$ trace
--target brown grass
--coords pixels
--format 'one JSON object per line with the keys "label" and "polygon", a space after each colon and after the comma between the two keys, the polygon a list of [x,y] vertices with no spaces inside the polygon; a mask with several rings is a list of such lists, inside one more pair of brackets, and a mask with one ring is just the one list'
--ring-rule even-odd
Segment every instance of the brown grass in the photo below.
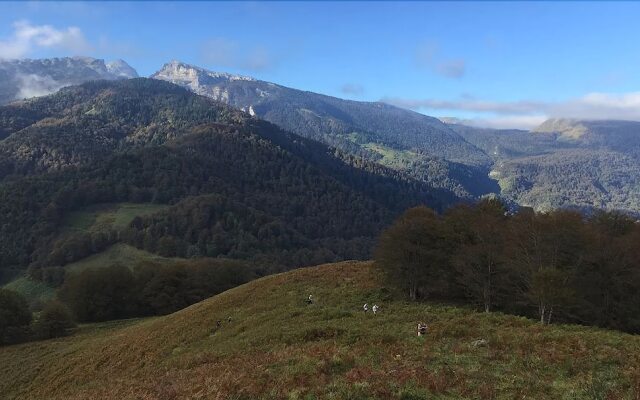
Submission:
{"label": "brown grass", "polygon": [[[346,262],[304,269],[265,278],[231,290],[166,317],[82,327],[73,337],[8,347],[0,349],[0,394],[8,399],[364,399],[369,398],[434,399],[638,399],[640,380],[640,337],[592,328],[569,326],[544,327],[523,318],[495,314],[489,315],[452,307],[389,301],[370,263]],[[432,328],[429,335],[418,339],[413,331],[417,320],[426,320]],[[360,308],[365,301],[383,306],[379,315],[364,314]],[[214,333],[215,321],[232,316],[233,321]],[[487,346],[475,347],[470,344],[479,337],[488,340]],[[312,293],[317,303],[308,307],[303,300]]]}

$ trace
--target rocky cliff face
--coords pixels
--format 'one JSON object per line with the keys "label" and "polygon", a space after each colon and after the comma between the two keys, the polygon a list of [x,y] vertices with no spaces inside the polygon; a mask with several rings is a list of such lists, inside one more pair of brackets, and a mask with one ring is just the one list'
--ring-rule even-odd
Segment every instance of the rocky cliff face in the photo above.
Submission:
{"label": "rocky cliff face", "polygon": [[230,103],[230,98],[228,90],[220,86],[226,83],[236,81],[257,82],[254,78],[210,71],[177,61],[171,61],[163,66],[161,70],[152,75],[151,78],[170,82],[187,88],[197,94],[206,96],[219,101]]}
{"label": "rocky cliff face", "polygon": [[9,60],[0,61],[0,104],[5,104],[17,100],[45,95],[55,92],[63,87],[80,84],[86,81],[104,79],[110,80],[134,78],[138,76],[137,72],[123,60],[117,60],[106,63],[104,60],[87,57],[67,57],[65,58]]}

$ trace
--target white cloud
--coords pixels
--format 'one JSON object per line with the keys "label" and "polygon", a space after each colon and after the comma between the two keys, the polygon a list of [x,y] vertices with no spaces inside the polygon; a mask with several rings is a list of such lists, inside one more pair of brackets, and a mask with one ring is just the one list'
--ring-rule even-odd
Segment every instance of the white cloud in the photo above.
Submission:
{"label": "white cloud", "polygon": [[16,95],[15,99],[22,99],[46,95],[54,92],[65,86],[64,84],[56,81],[49,76],[43,76],[32,74],[26,75],[17,75],[17,79],[19,80],[19,91]]}
{"label": "white cloud", "polygon": [[384,98],[381,101],[401,107],[416,110],[424,111],[428,114],[439,113],[443,111],[473,113],[474,117],[465,119],[466,123],[477,126],[507,128],[517,128],[528,129],[536,126],[548,118],[565,118],[598,120],[611,119],[640,121],[640,92],[632,92],[619,94],[605,93],[590,93],[580,97],[563,101],[554,102],[534,101],[507,101],[501,102],[481,100],[465,97],[455,100]]}
{"label": "white cloud", "polygon": [[442,75],[446,77],[453,78],[461,78],[465,74],[466,66],[466,62],[461,59],[454,59],[445,61],[436,64],[436,70]]}
{"label": "white cloud", "polygon": [[457,123],[465,125],[484,128],[505,129],[523,129],[527,130],[538,126],[548,119],[545,115],[539,115],[537,116],[500,116],[489,118],[439,118],[442,120],[451,123]]}
{"label": "white cloud", "polygon": [[561,103],[552,104],[548,107],[549,115],[553,117],[565,116],[569,118],[600,119],[609,119],[640,120],[640,92],[632,92],[628,93],[617,94],[603,93],[590,93],[580,98]]}
{"label": "white cloud", "polygon": [[544,103],[526,101],[506,102],[495,102],[479,100],[466,96],[465,98],[451,101],[447,100],[429,99],[407,99],[390,97],[384,98],[381,101],[404,108],[415,109],[450,110],[457,111],[488,112],[498,114],[523,114],[534,113],[544,106]]}
{"label": "white cloud", "polygon": [[29,55],[38,49],[52,49],[68,51],[78,54],[90,51],[91,47],[86,40],[81,30],[77,27],[69,27],[62,29],[58,29],[50,25],[33,25],[26,21],[18,21],[13,23],[13,34],[8,38],[0,40],[0,59],[12,59],[23,58]]}
{"label": "white cloud", "polygon": [[428,41],[430,42],[424,42],[417,47],[414,56],[414,61],[418,67],[427,69],[445,77],[457,79],[463,77],[466,71],[466,63],[464,59],[458,58],[447,58],[442,56],[438,45],[434,42]]}
{"label": "white cloud", "polygon": [[266,47],[260,46],[244,47],[237,42],[226,38],[214,38],[204,43],[201,51],[203,60],[215,67],[230,68],[235,68],[252,71],[261,71],[269,69],[275,64],[273,56]]}

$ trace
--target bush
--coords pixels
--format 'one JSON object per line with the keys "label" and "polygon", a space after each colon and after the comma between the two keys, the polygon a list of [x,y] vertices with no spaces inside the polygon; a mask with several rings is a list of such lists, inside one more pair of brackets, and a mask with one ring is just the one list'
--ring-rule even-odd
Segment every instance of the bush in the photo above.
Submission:
{"label": "bush", "polygon": [[29,334],[29,326],[32,319],[32,315],[29,309],[28,303],[24,297],[18,293],[7,289],[0,289],[0,344],[8,344],[17,343],[25,340]]}
{"label": "bush", "polygon": [[60,289],[58,297],[67,304],[79,321],[88,322],[104,321],[130,317],[134,314],[135,292],[135,284],[133,275],[128,268],[116,265],[108,268],[88,269],[76,274],[71,274]]}
{"label": "bush", "polygon": [[238,261],[219,259],[198,259],[167,265],[145,262],[141,263],[131,270],[122,266],[114,266],[96,269],[88,269],[76,274],[71,274],[59,291],[59,298],[66,303],[80,322],[90,322],[151,315],[161,315],[174,312],[219,293],[249,281],[255,276],[246,265]]}
{"label": "bush", "polygon": [[35,324],[34,329],[34,333],[37,339],[46,339],[65,336],[69,333],[70,330],[76,326],[70,311],[65,305],[58,301],[53,300],[46,304]]}

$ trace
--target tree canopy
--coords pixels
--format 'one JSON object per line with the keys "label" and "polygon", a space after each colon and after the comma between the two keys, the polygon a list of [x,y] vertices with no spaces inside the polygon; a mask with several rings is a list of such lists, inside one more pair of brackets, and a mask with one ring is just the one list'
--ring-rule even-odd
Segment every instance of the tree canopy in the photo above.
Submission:
{"label": "tree canopy", "polygon": [[547,324],[555,320],[602,326],[636,333],[640,332],[640,311],[637,307],[640,296],[640,260],[638,246],[640,242],[640,225],[626,215],[615,212],[600,212],[588,217],[574,211],[560,210],[548,213],[538,213],[525,209],[516,214],[508,214],[498,201],[484,200],[476,204],[454,207],[441,216],[424,207],[409,209],[381,234],[375,255],[377,264],[385,272],[389,282],[407,293],[411,299],[422,298],[467,302],[486,311],[497,310],[534,317]]}

